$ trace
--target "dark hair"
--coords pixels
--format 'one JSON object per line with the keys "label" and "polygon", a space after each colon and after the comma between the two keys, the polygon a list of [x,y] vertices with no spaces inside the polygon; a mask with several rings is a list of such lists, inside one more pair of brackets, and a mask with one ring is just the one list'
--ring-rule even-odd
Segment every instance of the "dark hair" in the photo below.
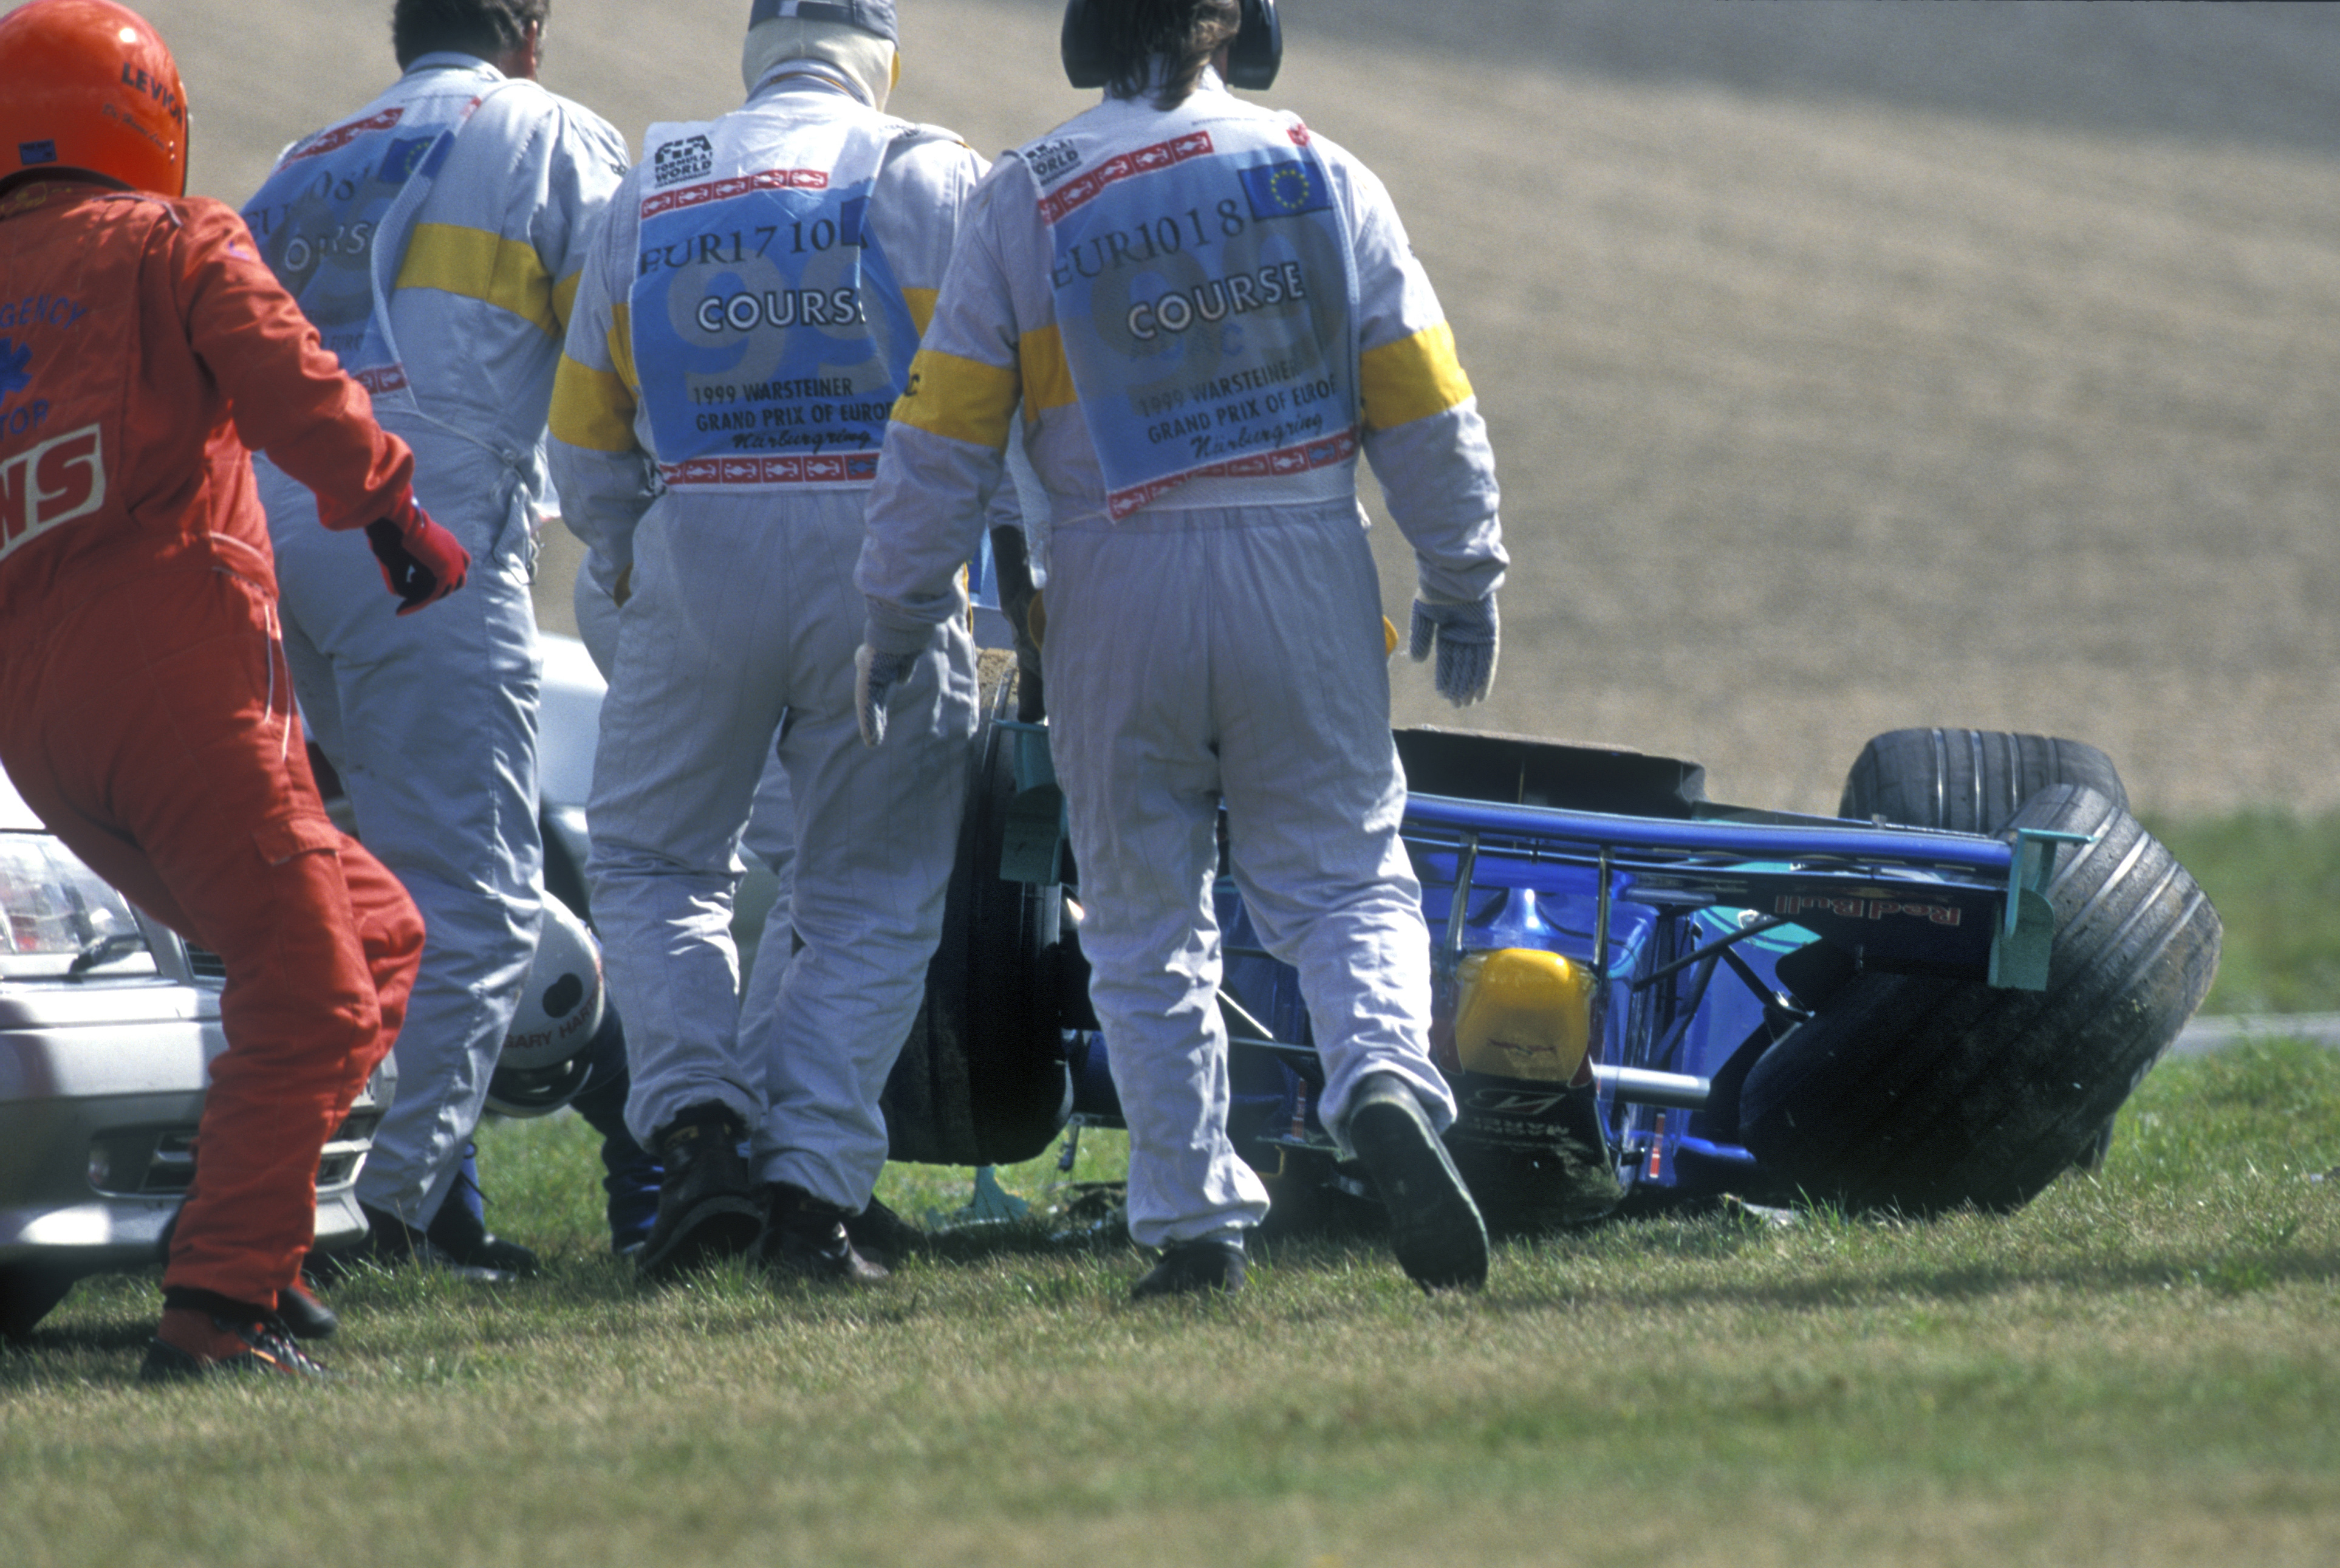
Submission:
{"label": "dark hair", "polygon": [[1092,0],[1096,9],[1097,42],[1104,58],[1111,63],[1106,89],[1115,97],[1135,98],[1152,84],[1155,58],[1168,59],[1171,69],[1153,98],[1155,108],[1167,111],[1184,102],[1193,92],[1202,72],[1215,52],[1236,35],[1242,19],[1238,0]]}
{"label": "dark hair", "polygon": [[402,69],[421,55],[442,51],[465,53],[490,60],[521,46],[531,24],[541,30],[549,15],[551,0],[394,0],[392,27],[394,55]]}

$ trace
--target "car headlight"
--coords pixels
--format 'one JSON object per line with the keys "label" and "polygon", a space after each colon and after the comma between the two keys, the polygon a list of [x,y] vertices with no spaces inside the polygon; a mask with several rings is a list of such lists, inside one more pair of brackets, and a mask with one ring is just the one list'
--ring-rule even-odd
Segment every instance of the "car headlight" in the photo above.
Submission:
{"label": "car headlight", "polygon": [[156,967],[129,902],[50,835],[17,832],[0,834],[0,978],[12,979],[154,973]]}

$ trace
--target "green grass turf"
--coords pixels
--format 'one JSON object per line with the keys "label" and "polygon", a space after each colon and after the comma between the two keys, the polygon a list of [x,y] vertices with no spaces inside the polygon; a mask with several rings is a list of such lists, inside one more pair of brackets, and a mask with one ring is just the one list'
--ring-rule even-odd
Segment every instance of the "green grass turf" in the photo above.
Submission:
{"label": "green grass turf", "polygon": [[2225,925],[2220,972],[2203,1009],[2208,1013],[2311,1012],[2340,1011],[2340,813],[2308,817],[2263,810],[2199,820],[2147,823],[2208,893]]}
{"label": "green grass turf", "polygon": [[[1117,1139],[1091,1132],[1069,1178],[1048,1158],[1000,1173],[1044,1217],[971,1233],[860,1293],[771,1285],[740,1269],[649,1291],[605,1254],[590,1136],[572,1116],[489,1127],[481,1154],[497,1226],[545,1246],[546,1277],[497,1289],[418,1271],[358,1276],[334,1293],[345,1323],[332,1389],[235,1385],[144,1391],[131,1381],[154,1308],[151,1278],[86,1281],[25,1349],[0,1356],[0,1533],[10,1563],[1016,1563],[1084,1559],[1222,1564],[2330,1563],[2340,1533],[2340,1051],[2266,1042],[2159,1067],[2131,1102],[2101,1175],[2067,1176],[2019,1214],[1911,1224],[1737,1210],[1635,1221],[1499,1252],[1483,1296],[1425,1299],[1369,1236],[1263,1246],[1247,1293],[1228,1304],[1129,1305],[1122,1296],[1142,1263],[1125,1246],[1052,1240],[1055,1183],[1113,1176]],[[894,1167],[881,1191],[912,1216],[965,1202],[968,1172]]]}

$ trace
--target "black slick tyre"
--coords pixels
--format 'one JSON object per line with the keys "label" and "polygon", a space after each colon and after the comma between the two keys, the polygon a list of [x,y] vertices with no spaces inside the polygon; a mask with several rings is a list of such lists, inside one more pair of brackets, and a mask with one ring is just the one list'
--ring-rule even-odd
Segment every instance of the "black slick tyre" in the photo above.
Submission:
{"label": "black slick tyre", "polygon": [[[2024,802],[2041,789],[2058,784],[2085,785],[2125,809],[2128,799],[2115,766],[2104,750],[2084,742],[2034,734],[1934,727],[1903,729],[1878,735],[1869,741],[1849,772],[1837,815],[1844,818],[1993,836],[2004,831]],[[2076,1164],[2082,1169],[2099,1169],[2114,1138],[2114,1120],[2109,1116]]]}
{"label": "black slick tyre", "polygon": [[1851,768],[1839,805],[1839,817],[1987,835],[2001,832],[2030,796],[2055,784],[2083,784],[2125,809],[2127,800],[2115,767],[2104,751],[2083,742],[2030,734],[1942,728],[1912,728],[1886,732],[1870,739]]}
{"label": "black slick tyre", "polygon": [[1064,947],[1063,888],[1005,881],[998,874],[1009,807],[1015,797],[1013,732],[998,729],[994,719],[1013,710],[1013,685],[995,686],[974,741],[960,836],[939,942],[928,967],[926,998],[887,1080],[881,1100],[892,1160],[960,1166],[1011,1164],[1045,1151],[1071,1116],[1073,1084],[1056,997],[1056,972]]}
{"label": "black slick tyre", "polygon": [[2048,894],[2057,919],[2054,955],[2045,991],[1999,990],[1974,979],[1862,971],[1753,1066],[1741,1092],[1743,1141],[1774,1176],[1810,1196],[1854,1208],[1933,1214],[1969,1205],[1994,1211],[2018,1208],[2093,1146],[2112,1114],[2166,1049],[2210,987],[2222,933],[2216,913],[2190,876],[2124,809],[2094,789],[2065,783],[2035,793],[2013,817],[2010,824],[2090,835],[2093,841],[2060,851]]}

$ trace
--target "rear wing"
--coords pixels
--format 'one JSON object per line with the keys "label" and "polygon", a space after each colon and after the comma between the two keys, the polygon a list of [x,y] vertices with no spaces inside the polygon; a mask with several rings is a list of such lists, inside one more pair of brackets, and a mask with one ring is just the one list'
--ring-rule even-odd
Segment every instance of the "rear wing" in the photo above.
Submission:
{"label": "rear wing", "polygon": [[[1703,770],[1671,760],[1419,729],[1398,732],[1401,741],[1426,736],[1449,751],[1459,742],[1488,744],[1505,762],[1550,751],[1579,783],[1588,759],[1617,773],[1611,787],[1675,815],[1644,815],[1410,793],[1402,831],[1424,883],[1455,889],[1442,962],[1459,962],[1462,912],[1474,885],[1562,891],[1554,873],[1595,871],[1599,899],[1594,968],[1606,975],[1605,935],[1611,901],[1747,908],[1760,916],[1740,935],[1793,923],[1880,968],[1977,976],[2001,988],[2044,989],[2052,952],[2055,917],[2046,896],[2060,845],[2082,840],[2068,833],[2021,828],[2002,838],[1714,807],[1703,799]],[[1010,808],[999,872],[1005,880],[1043,883],[1062,876],[1065,805],[1055,779],[1046,724],[1000,720],[1015,737],[1018,793]]]}
{"label": "rear wing", "polygon": [[1593,967],[1602,972],[1607,955],[1600,950],[1611,900],[1680,906],[1720,905],[1756,912],[1742,935],[1788,923],[1805,928],[1880,968],[1973,975],[2007,988],[2045,988],[2055,921],[2046,893],[2060,845],[2085,840],[2066,833],[2018,828],[2006,839],[1767,813],[1759,819],[1674,819],[1414,794],[1409,798],[1403,832],[1424,881],[1453,888],[1448,942],[1459,942],[1463,911],[1473,886],[1560,889],[1556,873],[1592,869],[1600,900]]}

